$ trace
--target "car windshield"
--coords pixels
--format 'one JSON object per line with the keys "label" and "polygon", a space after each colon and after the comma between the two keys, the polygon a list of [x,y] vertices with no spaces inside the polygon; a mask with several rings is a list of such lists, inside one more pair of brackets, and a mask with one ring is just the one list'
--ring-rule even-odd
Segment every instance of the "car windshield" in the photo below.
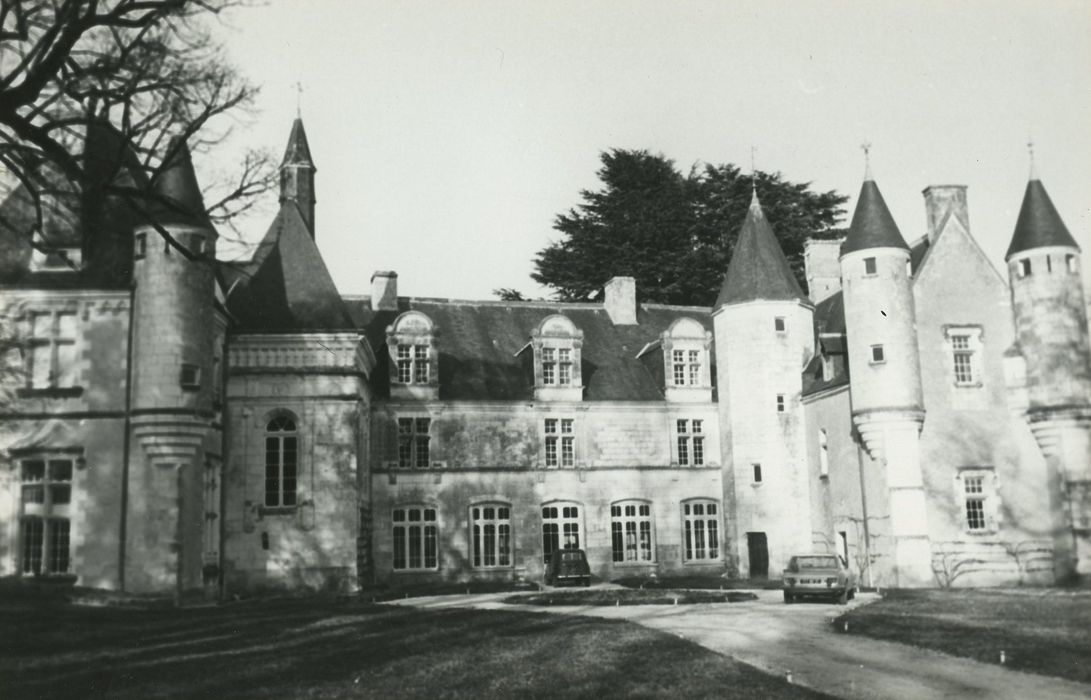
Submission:
{"label": "car windshield", "polygon": [[800,570],[817,569],[834,569],[838,568],[838,563],[836,557],[832,556],[815,556],[811,557],[794,557],[791,561],[789,568],[794,571]]}
{"label": "car windshield", "polygon": [[573,552],[569,553],[567,552],[562,554],[562,560],[568,562],[576,562],[581,561],[582,558],[580,552]]}

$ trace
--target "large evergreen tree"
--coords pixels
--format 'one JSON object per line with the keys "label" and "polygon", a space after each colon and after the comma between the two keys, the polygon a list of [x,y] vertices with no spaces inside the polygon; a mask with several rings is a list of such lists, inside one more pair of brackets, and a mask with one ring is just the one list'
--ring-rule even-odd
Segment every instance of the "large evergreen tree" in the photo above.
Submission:
{"label": "large evergreen tree", "polygon": [[[670,159],[641,150],[616,149],[602,153],[601,189],[581,191],[582,203],[555,218],[554,227],[563,237],[538,253],[532,279],[555,290],[555,297],[567,301],[588,299],[612,276],[634,276],[640,301],[707,306],[714,303],[751,198],[752,178],[731,164],[695,166],[688,174],[680,173]],[[775,174],[757,172],[754,178],[761,203],[793,268],[803,285],[802,254],[805,239],[836,237],[847,197],[834,192],[812,192],[808,183],[792,183]]]}

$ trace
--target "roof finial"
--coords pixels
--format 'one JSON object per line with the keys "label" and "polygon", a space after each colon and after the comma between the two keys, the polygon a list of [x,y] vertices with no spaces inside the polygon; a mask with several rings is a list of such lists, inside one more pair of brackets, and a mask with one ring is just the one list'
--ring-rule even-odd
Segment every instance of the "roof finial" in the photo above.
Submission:
{"label": "roof finial", "polygon": [[872,144],[868,141],[866,141],[860,145],[864,153],[865,163],[865,171],[864,180],[869,181],[873,180],[870,162],[870,151]]}
{"label": "roof finial", "polygon": [[752,188],[752,197],[750,207],[760,207],[756,190],[756,147],[752,144],[750,148],[751,167],[750,176]]}
{"label": "roof finial", "polygon": [[296,90],[297,94],[297,118],[301,118],[301,99],[304,89],[303,85],[301,81],[297,81],[294,86]]}
{"label": "roof finial", "polygon": [[1028,135],[1028,141],[1027,145],[1029,156],[1029,180],[1039,180],[1036,170],[1034,155],[1034,142],[1032,137]]}

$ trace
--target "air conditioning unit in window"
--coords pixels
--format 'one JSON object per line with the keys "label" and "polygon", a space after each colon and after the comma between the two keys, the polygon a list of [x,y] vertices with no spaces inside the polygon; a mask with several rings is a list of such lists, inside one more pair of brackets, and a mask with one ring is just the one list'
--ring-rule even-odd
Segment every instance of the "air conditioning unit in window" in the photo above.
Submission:
{"label": "air conditioning unit in window", "polygon": [[443,469],[447,468],[447,460],[435,460],[431,462],[431,468],[438,468]]}

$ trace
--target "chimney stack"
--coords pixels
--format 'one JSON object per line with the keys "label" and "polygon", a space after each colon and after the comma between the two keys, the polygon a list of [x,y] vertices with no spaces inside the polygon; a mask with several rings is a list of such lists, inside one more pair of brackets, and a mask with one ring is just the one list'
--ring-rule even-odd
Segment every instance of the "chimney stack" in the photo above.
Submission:
{"label": "chimney stack", "polygon": [[604,286],[604,306],[614,325],[637,325],[636,295],[636,286],[634,277],[612,277]]}
{"label": "chimney stack", "polygon": [[397,273],[393,271],[375,271],[371,279],[371,307],[373,311],[380,311],[397,310],[398,306],[397,301],[398,297],[397,288]]}
{"label": "chimney stack", "polygon": [[804,257],[805,275],[808,288],[808,295],[811,301],[816,304],[838,292],[841,288],[839,258],[841,245],[844,239],[806,239],[804,246]]}
{"label": "chimney stack", "polygon": [[930,245],[935,243],[935,238],[948,215],[957,219],[966,231],[970,231],[969,224],[966,191],[966,185],[933,185],[922,190],[925,200],[927,219],[927,236]]}

